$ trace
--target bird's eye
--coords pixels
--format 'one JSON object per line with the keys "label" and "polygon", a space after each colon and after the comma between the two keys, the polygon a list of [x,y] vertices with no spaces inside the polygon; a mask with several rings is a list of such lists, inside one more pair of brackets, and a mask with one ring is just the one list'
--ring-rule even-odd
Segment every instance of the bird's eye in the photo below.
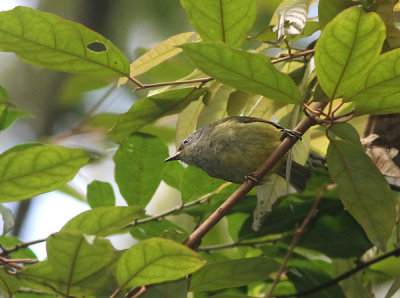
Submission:
{"label": "bird's eye", "polygon": [[190,139],[185,139],[183,142],[183,144],[186,144],[190,142]]}

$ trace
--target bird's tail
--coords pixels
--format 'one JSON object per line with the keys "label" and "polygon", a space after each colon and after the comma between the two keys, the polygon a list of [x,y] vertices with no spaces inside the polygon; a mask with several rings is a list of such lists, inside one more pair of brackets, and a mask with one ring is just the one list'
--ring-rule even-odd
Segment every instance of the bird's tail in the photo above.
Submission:
{"label": "bird's tail", "polygon": [[[299,192],[301,192],[305,190],[306,184],[307,179],[311,176],[311,170],[305,167],[294,161],[291,162],[290,176],[289,183]],[[284,169],[280,171],[277,173],[284,178],[286,178],[286,169]]]}

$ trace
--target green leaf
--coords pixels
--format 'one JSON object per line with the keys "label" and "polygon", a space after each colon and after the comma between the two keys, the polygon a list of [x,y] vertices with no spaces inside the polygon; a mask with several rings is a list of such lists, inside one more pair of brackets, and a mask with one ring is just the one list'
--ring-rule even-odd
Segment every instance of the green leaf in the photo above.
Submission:
{"label": "green leaf", "polygon": [[36,195],[54,190],[61,186],[73,178],[81,167],[87,163],[89,158],[85,151],[78,149],[72,149],[54,145],[35,145],[24,146],[25,144],[12,151],[11,149],[7,151],[0,156],[0,202],[16,201],[29,198]]}
{"label": "green leaf", "polygon": [[8,93],[6,89],[1,86],[0,87],[0,102],[1,104],[6,103],[8,103]]}
{"label": "green leaf", "polygon": [[92,236],[85,237],[83,234],[75,231],[63,231],[52,235],[47,240],[47,252],[49,262],[56,276],[61,280],[69,285],[73,285],[85,279],[99,271],[110,264],[112,262],[114,254],[114,249],[110,242],[107,240],[96,237],[92,239],[88,239]]}
{"label": "green leaf", "polygon": [[226,288],[237,287],[248,284],[253,282],[260,281],[267,279],[271,273],[277,271],[279,267],[279,263],[266,257],[256,257],[254,258],[249,258],[221,261],[207,264],[202,268],[193,274],[190,285],[190,291],[205,291],[222,289]]}
{"label": "green leaf", "polygon": [[330,127],[329,132],[330,133],[332,133],[343,140],[349,141],[350,142],[357,146],[361,146],[360,136],[359,135],[357,131],[351,124],[347,123],[338,123]]}
{"label": "green leaf", "polygon": [[0,204],[0,212],[3,222],[3,230],[2,234],[3,236],[9,232],[14,227],[15,223],[14,217],[10,209]]}
{"label": "green leaf", "polygon": [[119,114],[111,113],[102,113],[94,115],[88,119],[87,124],[91,125],[92,127],[102,129],[106,131],[107,132],[114,126],[117,120],[118,120]]}
{"label": "green leaf", "polygon": [[181,179],[183,176],[186,169],[178,162],[168,162],[165,166],[163,172],[162,179],[165,183],[174,188],[179,189]]}
{"label": "green leaf", "polygon": [[197,126],[197,122],[199,115],[204,107],[203,99],[201,98],[192,102],[178,115],[178,119],[176,127],[176,133],[175,142],[178,147],[181,142],[188,136],[196,130]]}
{"label": "green leaf", "polygon": [[72,285],[58,278],[52,268],[48,261],[42,261],[42,262],[32,265],[26,267],[22,270],[18,272],[18,278],[25,284],[37,290],[64,296],[62,294],[68,291],[70,295],[80,297],[83,295],[100,297],[101,296],[110,296],[117,286],[117,285],[111,271],[107,268],[103,269],[83,280]]}
{"label": "green leaf", "polygon": [[[365,297],[369,297],[369,290],[363,284],[363,278],[364,272],[361,271],[340,282],[340,285],[344,292],[346,297],[359,297],[357,296]],[[336,276],[343,274],[348,271],[352,270],[355,266],[354,259],[333,259],[332,263],[335,275]]]}
{"label": "green leaf", "polygon": [[242,50],[235,49],[225,44],[218,42],[209,42],[205,43],[187,44],[182,46],[184,51],[197,67],[205,73],[226,84],[243,91],[260,94],[277,101],[288,103],[298,104],[302,102],[301,96],[295,84],[289,76],[279,71],[274,67],[269,58],[261,54],[250,53]]}
{"label": "green leaf", "polygon": [[221,119],[227,116],[227,104],[229,99],[229,95],[236,89],[234,89],[219,82],[214,82],[205,95],[203,99],[205,105],[199,115],[197,123],[197,127],[204,127],[213,122]]}
{"label": "green leaf", "polygon": [[179,189],[182,195],[182,201],[187,202],[192,201],[199,198],[204,195],[214,191],[221,185],[226,182],[225,181],[211,177],[202,170],[192,166],[188,166],[183,173],[180,184]]}
{"label": "green leaf", "polygon": [[115,168],[115,179],[119,187],[121,194],[129,205],[137,205],[144,208],[149,202],[161,181],[162,174],[165,164],[163,160],[168,157],[168,148],[160,139],[154,136],[141,133],[136,133],[127,139],[122,143],[114,156]]}
{"label": "green leaf", "polygon": [[94,180],[87,187],[87,200],[91,208],[94,208],[104,206],[114,206],[115,204],[115,197],[113,189],[110,183]]}
{"label": "green leaf", "polygon": [[[369,249],[373,246],[362,229],[349,214],[342,209],[338,212],[332,215],[328,214],[317,217],[309,226],[306,232],[302,236],[299,245],[300,246],[319,251],[331,258],[341,258],[360,257]],[[290,237],[290,242],[292,237]]]}
{"label": "green leaf", "polygon": [[329,172],[334,182],[338,184],[338,193],[346,209],[360,224],[364,229],[369,239],[383,251],[385,248],[386,242],[394,226],[396,216],[394,199],[389,186],[387,182],[372,161],[364,152],[361,147],[355,145],[349,141],[341,140],[331,140],[327,153],[327,160]]}
{"label": "green leaf", "polygon": [[1,130],[4,130],[8,128],[17,120],[21,118],[33,117],[31,113],[18,109],[10,108],[7,109],[7,114],[5,118],[3,124],[2,122]]}
{"label": "green leaf", "polygon": [[162,237],[165,236],[167,231],[176,231],[176,234],[187,235],[186,231],[181,227],[164,218],[156,221],[149,221],[130,228],[129,229],[130,234],[135,238],[139,240],[142,240],[154,237],[169,238],[167,237]]}
{"label": "green leaf", "polygon": [[351,101],[356,103],[356,114],[390,114],[400,112],[400,106],[399,102],[400,98],[400,69],[396,66],[400,61],[400,49],[396,49],[385,53],[379,57],[373,65],[365,80],[363,82],[358,91],[350,95],[346,99],[346,101]]}
{"label": "green leaf", "polygon": [[106,236],[118,232],[136,219],[143,217],[144,212],[140,207],[134,206],[109,206],[107,207],[100,207],[81,213],[70,220],[62,229],[63,231],[74,230],[78,230],[86,234],[93,235]]}
{"label": "green leaf", "polygon": [[337,0],[333,1],[329,0],[320,0],[318,4],[318,17],[321,28],[325,27],[332,19],[342,11],[347,8],[355,4],[350,0]]}
{"label": "green leaf", "polygon": [[200,89],[194,88],[184,88],[169,91],[138,100],[138,101],[133,104],[129,111],[120,115],[116,123],[110,132],[110,134],[114,141],[119,142],[125,140],[128,136],[149,124],[160,118],[171,114],[178,113],[194,100],[198,99],[206,90],[205,88]]}
{"label": "green leaf", "polygon": [[18,291],[18,290],[21,286],[22,282],[14,275],[12,275],[6,271],[5,267],[3,265],[0,269],[0,289],[2,289],[2,294],[4,295],[5,293],[9,294],[9,297],[13,297],[12,294]]}
{"label": "green leaf", "polygon": [[332,20],[324,29],[316,45],[315,60],[318,80],[323,90],[329,98],[338,98],[344,95],[352,94],[357,88],[356,86],[362,82],[373,64],[378,57],[380,53],[385,36],[385,27],[382,21],[378,15],[374,13],[365,13],[362,8],[357,7],[353,7],[345,10]]}
{"label": "green leaf", "polygon": [[[12,258],[17,258],[22,259],[24,258],[37,259],[36,255],[32,252],[32,250],[27,247],[22,247],[18,249],[7,254]],[[0,243],[2,247],[8,250],[14,250],[18,244],[22,243],[21,242],[17,237],[13,236],[0,236]]]}
{"label": "green leaf", "polygon": [[256,13],[256,0],[250,0],[233,1],[225,0],[218,1],[210,0],[204,0],[200,2],[193,0],[181,0],[181,3],[187,13],[190,24],[194,27],[201,37],[203,41],[221,41],[231,45],[239,47],[247,37],[248,32],[255,21]]}
{"label": "green leaf", "polygon": [[158,44],[153,48],[137,59],[130,65],[130,76],[137,76],[144,73],[172,57],[182,52],[182,49],[178,47],[185,43],[193,41],[196,38],[197,34],[193,32],[180,33],[182,34],[175,35],[165,40]]}
{"label": "green leaf", "polygon": [[[129,76],[129,62],[122,52],[106,38],[80,24],[65,20],[53,14],[38,11],[31,8],[19,6],[9,11],[0,12],[0,51],[13,52],[22,60],[29,63],[51,69],[60,71],[101,75],[114,77]],[[100,46],[97,48],[93,46]]]}
{"label": "green leaf", "polygon": [[142,296],[142,298],[152,298],[156,297],[169,298],[187,298],[187,285],[188,283],[186,279],[187,278],[176,281],[168,282],[166,282],[149,286],[146,291]]}
{"label": "green leaf", "polygon": [[184,277],[200,268],[203,264],[197,253],[185,246],[170,240],[157,238],[145,240],[127,250],[120,258],[117,265],[117,279],[118,283],[122,289],[174,280]]}
{"label": "green leaf", "polygon": [[[333,279],[332,268],[331,264],[319,260],[297,259],[292,258],[288,264],[288,268],[287,275],[289,279],[296,287],[297,291],[301,291],[308,290],[315,287],[319,286],[323,283],[327,282]],[[338,284],[336,284],[328,288],[325,288],[313,294],[306,295],[307,297],[314,298],[329,297],[342,298],[346,298],[342,290]]]}

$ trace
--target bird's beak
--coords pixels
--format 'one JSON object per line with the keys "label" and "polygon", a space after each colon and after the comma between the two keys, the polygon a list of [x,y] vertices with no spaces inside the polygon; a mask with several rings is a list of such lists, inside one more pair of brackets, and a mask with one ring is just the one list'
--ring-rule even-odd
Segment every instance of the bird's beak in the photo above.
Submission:
{"label": "bird's beak", "polygon": [[166,162],[176,160],[180,160],[180,151],[177,152],[173,155],[164,160],[164,162]]}

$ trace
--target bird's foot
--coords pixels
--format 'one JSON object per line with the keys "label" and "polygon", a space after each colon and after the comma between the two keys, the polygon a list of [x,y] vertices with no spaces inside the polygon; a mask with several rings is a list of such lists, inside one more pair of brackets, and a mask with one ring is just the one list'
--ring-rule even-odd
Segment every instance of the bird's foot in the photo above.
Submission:
{"label": "bird's foot", "polygon": [[281,141],[288,137],[294,138],[298,140],[302,140],[302,133],[298,132],[298,131],[286,129],[282,129],[282,134]]}
{"label": "bird's foot", "polygon": [[256,183],[257,185],[259,181],[259,180],[257,176],[256,176],[254,172],[252,173],[251,173],[245,176],[245,180],[250,180]]}

